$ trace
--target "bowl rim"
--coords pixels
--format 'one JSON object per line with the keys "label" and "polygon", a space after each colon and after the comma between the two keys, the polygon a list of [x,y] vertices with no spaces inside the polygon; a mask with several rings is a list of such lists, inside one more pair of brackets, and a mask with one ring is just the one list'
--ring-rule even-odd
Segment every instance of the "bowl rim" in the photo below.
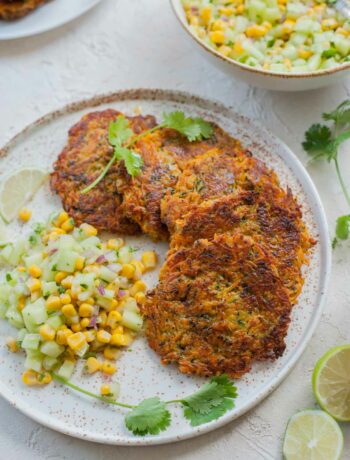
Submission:
{"label": "bowl rim", "polygon": [[209,46],[192,32],[188,24],[180,15],[177,9],[178,4],[182,7],[182,0],[170,0],[170,2],[173,12],[184,30],[205,50],[217,58],[221,59],[224,63],[230,64],[253,74],[272,77],[278,77],[288,79],[303,79],[303,78],[327,76],[343,71],[350,68],[350,61],[347,63],[340,64],[329,69],[325,69],[314,71],[300,73],[278,72],[272,72],[267,70],[255,68],[239,62],[231,58],[224,56],[214,49]]}

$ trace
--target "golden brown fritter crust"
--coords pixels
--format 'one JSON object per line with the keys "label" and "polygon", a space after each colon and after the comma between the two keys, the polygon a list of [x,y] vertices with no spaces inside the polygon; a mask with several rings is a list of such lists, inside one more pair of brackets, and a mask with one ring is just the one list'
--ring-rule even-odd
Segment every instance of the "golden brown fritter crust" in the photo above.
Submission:
{"label": "golden brown fritter crust", "polygon": [[215,149],[216,152],[230,152],[231,156],[241,151],[241,144],[214,124],[214,135],[208,140],[188,142],[184,136],[171,129],[160,129],[144,137],[134,146],[134,150],[142,156],[144,163],[141,174],[133,178],[127,174],[126,169],[121,166],[120,171],[120,179],[118,183],[118,190],[123,196],[122,212],[139,225],[144,233],[148,234],[155,240],[167,240],[169,236],[167,226],[161,221],[160,205],[165,193],[172,194],[182,170],[187,168],[187,162],[199,156],[207,154]]}
{"label": "golden brown fritter crust", "polygon": [[121,211],[132,220],[138,224],[144,233],[148,234],[155,240],[168,240],[169,236],[167,228],[162,222],[160,216],[160,203],[166,191],[174,188],[181,173],[174,158],[165,150],[161,149],[161,142],[164,135],[162,129],[146,136],[135,145],[133,150],[141,155],[143,159],[142,173],[135,177],[131,177],[127,172],[123,164],[119,170],[120,176],[118,182],[118,190],[123,196],[123,202],[121,207]]}
{"label": "golden brown fritter crust", "polygon": [[270,253],[283,283],[288,291],[291,302],[295,303],[302,287],[303,281],[301,270],[302,266],[306,261],[306,255],[315,242],[309,235],[302,220],[300,208],[290,191],[285,192],[277,186],[275,192],[267,198],[261,193],[250,191],[244,191],[235,196],[230,195],[203,202],[181,218],[177,220],[171,239],[171,248],[191,247],[199,239],[212,239],[216,234],[231,233],[239,230],[245,235],[250,236]]}
{"label": "golden brown fritter crust", "polygon": [[179,179],[174,190],[167,192],[161,204],[161,215],[163,222],[168,226],[170,233],[174,231],[177,220],[208,199],[213,199],[228,195],[236,196],[242,192],[251,190],[259,191],[263,189],[266,195],[273,193],[273,186],[279,183],[276,175],[261,161],[251,156],[251,154],[242,150],[225,153],[219,148],[215,148],[193,160],[187,162],[186,167]]}
{"label": "golden brown fritter crust", "polygon": [[238,232],[234,234],[217,235],[213,240],[197,240],[191,248],[182,249],[169,255],[161,271],[159,284],[150,294],[146,302],[142,307],[149,344],[161,357],[164,364],[177,363],[181,372],[206,376],[217,375],[225,373],[234,378],[238,378],[251,369],[253,361],[273,360],[282,355],[285,348],[285,338],[290,320],[291,305],[285,288],[273,265],[271,258],[253,239]]}
{"label": "golden brown fritter crust", "polygon": [[[64,208],[75,220],[79,224],[83,222],[90,223],[100,230],[129,234],[139,233],[139,226],[125,217],[120,209],[122,198],[117,189],[117,182],[119,175],[118,163],[114,164],[105,177],[96,187],[86,194],[80,193],[84,188],[96,179],[103,170],[113,154],[113,149],[108,142],[108,129],[110,122],[115,120],[120,113],[112,109],[99,112],[93,112],[86,115],[75,125],[70,129],[68,142],[54,165],[54,171],[51,175],[51,188],[60,196]],[[144,117],[139,116],[129,118],[133,130],[137,133],[154,126],[155,120],[152,116]]]}
{"label": "golden brown fritter crust", "polygon": [[4,20],[9,21],[21,18],[27,15],[34,10],[49,0],[12,0],[14,1],[6,0],[0,0],[0,19]]}

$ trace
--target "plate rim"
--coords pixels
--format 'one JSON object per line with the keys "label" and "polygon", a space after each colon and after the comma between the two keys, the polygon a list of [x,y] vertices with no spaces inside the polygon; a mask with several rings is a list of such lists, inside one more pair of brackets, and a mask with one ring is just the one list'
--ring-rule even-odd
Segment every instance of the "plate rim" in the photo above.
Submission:
{"label": "plate rim", "polygon": [[273,382],[265,385],[257,396],[253,397],[248,404],[236,411],[227,413],[221,418],[196,428],[195,430],[181,435],[158,435],[144,438],[135,436],[132,441],[119,439],[101,435],[88,436],[78,428],[71,427],[67,430],[62,422],[52,421],[24,403],[17,404],[16,399],[0,381],[0,394],[8,403],[33,420],[51,429],[76,438],[102,444],[134,447],[166,444],[193,438],[212,431],[224,426],[248,412],[273,392],[286,378],[300,359],[314,334],[322,315],[328,292],[331,273],[332,257],[327,218],[321,199],[315,185],[306,169],[294,152],[279,138],[258,122],[240,114],[230,107],[215,99],[202,97],[193,93],[178,90],[151,88],[137,88],[108,92],[66,104],[60,108],[49,112],[26,126],[8,140],[0,150],[0,157],[5,156],[11,147],[36,128],[57,119],[61,116],[89,108],[89,110],[104,104],[120,102],[127,100],[164,100],[181,103],[190,103],[195,106],[219,113],[225,116],[234,115],[239,119],[269,136],[272,141],[283,147],[290,160],[290,165],[282,158],[288,168],[293,164],[293,173],[297,178],[306,194],[315,212],[322,263],[320,276],[319,301],[318,307],[314,312],[309,327],[304,334],[304,340],[297,345],[296,349],[290,359],[279,371]]}
{"label": "plate rim", "polygon": [[[7,41],[20,39],[24,38],[31,37],[42,34],[61,27],[66,24],[73,21],[86,13],[90,10],[98,5],[103,0],[91,0],[92,3],[88,5],[82,5],[80,11],[67,18],[58,20],[54,25],[48,26],[44,25],[42,28],[38,27],[34,28],[34,30],[27,32],[21,32],[5,36],[1,36],[0,32],[0,41]],[[20,18],[16,21],[20,21],[25,18]],[[35,11],[34,11],[29,14],[35,14]],[[47,5],[42,5],[43,8]],[[18,24],[18,22],[15,23]]]}

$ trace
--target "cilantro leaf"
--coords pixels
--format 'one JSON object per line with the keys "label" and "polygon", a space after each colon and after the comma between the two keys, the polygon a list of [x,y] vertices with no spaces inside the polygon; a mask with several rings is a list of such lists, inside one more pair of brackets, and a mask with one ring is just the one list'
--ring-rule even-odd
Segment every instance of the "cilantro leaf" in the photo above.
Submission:
{"label": "cilantro leaf", "polygon": [[184,413],[185,417],[189,420],[192,426],[196,426],[207,423],[220,417],[230,409],[234,407],[234,400],[237,396],[237,390],[233,383],[229,380],[227,375],[212,378],[211,380],[195,393],[185,398],[180,402],[185,406]]}
{"label": "cilantro leaf", "polygon": [[126,415],[125,420],[126,427],[135,435],[143,436],[147,434],[156,434],[167,429],[170,424],[171,418],[170,412],[166,408],[165,403],[161,401],[158,397],[153,397],[144,400],[129,413]]}
{"label": "cilantro leaf", "polygon": [[122,146],[123,143],[130,139],[130,137],[134,134],[130,127],[130,123],[123,115],[119,115],[116,120],[109,124],[109,141],[111,145],[116,146]]}
{"label": "cilantro leaf", "polygon": [[[322,58],[326,58],[327,59],[333,57],[338,53],[336,49],[337,48],[331,47],[326,50],[323,51],[321,55]],[[327,118],[323,118],[326,119],[327,121]]]}
{"label": "cilantro leaf", "polygon": [[184,113],[180,111],[174,111],[176,112],[163,113],[163,119],[162,126],[173,129],[186,136],[189,141],[192,142],[196,140],[207,139],[212,135],[213,131],[212,125],[199,117],[193,118],[189,117],[185,117]]}
{"label": "cilantro leaf", "polygon": [[123,160],[128,173],[133,177],[134,177],[140,174],[142,165],[143,165],[143,161],[142,157],[138,154],[127,148],[123,147],[115,147],[115,155],[116,159],[120,161]]}
{"label": "cilantro leaf", "polygon": [[337,219],[336,226],[336,236],[338,239],[345,240],[349,238],[350,234],[350,215],[343,215],[345,216],[341,216]]}
{"label": "cilantro leaf", "polygon": [[345,100],[333,111],[328,113],[324,113],[323,115],[323,119],[328,121],[332,120],[335,122],[337,126],[342,125],[343,125],[350,122],[350,100]]}
{"label": "cilantro leaf", "polygon": [[305,133],[305,139],[302,145],[305,151],[315,159],[322,157],[326,157],[329,162],[336,154],[336,148],[331,130],[328,126],[319,124],[313,124]]}

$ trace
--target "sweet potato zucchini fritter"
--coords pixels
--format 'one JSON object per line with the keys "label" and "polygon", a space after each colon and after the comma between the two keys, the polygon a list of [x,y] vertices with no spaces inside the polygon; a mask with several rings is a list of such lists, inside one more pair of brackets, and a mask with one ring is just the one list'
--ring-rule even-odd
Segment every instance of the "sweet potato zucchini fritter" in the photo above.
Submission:
{"label": "sweet potato zucchini fritter", "polygon": [[[113,154],[113,150],[108,140],[108,129],[110,122],[115,120],[120,113],[111,109],[100,112],[93,112],[86,115],[75,125],[69,131],[68,143],[59,156],[54,166],[54,171],[51,176],[51,188],[60,196],[64,209],[74,218],[77,223],[87,222],[102,230],[127,234],[136,234],[139,230],[138,225],[125,217],[120,209],[122,198],[117,189],[117,183],[119,175],[119,164],[114,164],[102,181],[88,193],[82,195],[81,191],[98,177],[103,170]],[[136,134],[155,125],[155,120],[152,116],[144,117],[139,116],[129,118],[133,129]]]}
{"label": "sweet potato zucchini fritter", "polygon": [[226,373],[233,378],[238,378],[250,369],[253,361],[275,359],[282,355],[285,348],[284,338],[289,324],[291,307],[286,290],[268,254],[253,239],[239,233],[218,235],[212,240],[197,240],[191,248],[182,249],[169,255],[161,271],[159,284],[150,294],[142,309],[145,318],[146,334],[150,345],[161,357],[164,364],[177,363],[181,372],[208,376]]}
{"label": "sweet potato zucchini fritter", "polygon": [[120,177],[118,183],[118,190],[123,196],[122,212],[139,225],[144,233],[148,234],[155,240],[164,240],[169,238],[167,226],[162,222],[160,209],[161,201],[166,193],[171,195],[176,187],[178,179],[183,170],[186,171],[187,163],[197,157],[206,155],[213,151],[223,153],[228,152],[232,155],[238,154],[241,150],[240,143],[231,137],[218,127],[214,125],[214,134],[210,139],[193,142],[188,142],[185,137],[170,129],[160,129],[146,136],[136,143],[134,150],[142,156],[144,162],[141,175],[132,178],[128,175],[125,168],[120,167]]}
{"label": "sweet potato zucchini fritter", "polygon": [[27,15],[41,5],[47,2],[49,0],[0,0],[0,19],[8,21],[18,19]]}
{"label": "sweet potato zucchini fritter", "polygon": [[302,265],[306,262],[306,253],[313,246],[314,242],[310,237],[302,221],[300,208],[289,190],[286,194],[279,186],[274,193],[270,193],[268,198],[258,192],[248,191],[241,192],[237,195],[228,195],[215,199],[205,201],[177,220],[171,239],[171,248],[191,247],[199,239],[212,239],[216,234],[231,233],[239,230],[245,235],[251,236],[257,242],[269,251],[283,283],[288,290],[291,302],[295,303],[302,287],[303,281],[301,270]]}

